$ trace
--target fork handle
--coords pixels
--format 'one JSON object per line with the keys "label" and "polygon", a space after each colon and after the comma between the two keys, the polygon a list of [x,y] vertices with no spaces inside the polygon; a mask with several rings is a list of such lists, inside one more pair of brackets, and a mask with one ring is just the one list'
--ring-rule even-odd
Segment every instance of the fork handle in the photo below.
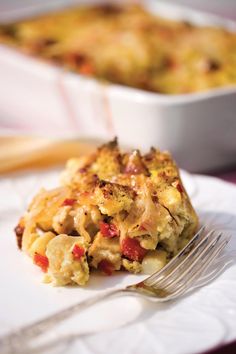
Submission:
{"label": "fork handle", "polygon": [[47,317],[32,324],[23,327],[15,331],[13,331],[4,336],[0,337],[0,351],[2,354],[13,353],[17,353],[20,347],[21,353],[23,348],[28,346],[29,342],[34,338],[44,333],[48,330],[54,327],[63,321],[71,317],[77,313],[86,309],[93,305],[113,296],[124,294],[127,291],[124,289],[116,289],[97,295],[78,303],[74,304],[69,307]]}

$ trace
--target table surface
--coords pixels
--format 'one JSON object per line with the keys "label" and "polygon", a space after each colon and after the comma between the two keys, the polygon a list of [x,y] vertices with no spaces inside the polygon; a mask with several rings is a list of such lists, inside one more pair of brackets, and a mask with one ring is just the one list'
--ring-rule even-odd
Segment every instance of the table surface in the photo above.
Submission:
{"label": "table surface", "polygon": [[203,0],[165,0],[165,2],[175,3],[181,5],[192,7],[198,10],[210,12],[221,16],[233,19],[236,19],[236,1],[234,0],[213,0],[209,1]]}
{"label": "table surface", "polygon": [[236,184],[236,169],[235,167],[230,171],[217,173],[215,174],[211,174],[211,176],[214,176],[222,179],[228,182],[230,182]]}

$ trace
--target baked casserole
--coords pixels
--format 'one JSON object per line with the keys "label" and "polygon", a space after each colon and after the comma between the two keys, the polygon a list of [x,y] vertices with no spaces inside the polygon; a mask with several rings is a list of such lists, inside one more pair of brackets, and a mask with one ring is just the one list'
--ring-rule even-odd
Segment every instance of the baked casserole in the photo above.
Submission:
{"label": "baked casserole", "polygon": [[0,26],[0,42],[7,44],[21,50],[26,53],[58,65],[68,70],[87,76],[94,77],[103,81],[165,94],[180,94],[207,90],[212,88],[236,85],[236,34],[221,28],[195,26],[186,22],[171,21],[154,15],[138,5],[128,5],[120,6],[107,4],[94,6],[82,6],[77,8],[67,9],[14,23]]}
{"label": "baked casserole", "polygon": [[20,220],[15,230],[19,247],[30,256],[33,260],[45,273],[45,281],[57,285],[77,284],[82,285],[87,284],[91,269],[97,269],[109,275],[116,271],[122,269],[135,273],[153,273],[165,265],[188,241],[195,234],[198,224],[198,219],[181,181],[178,169],[168,152],[161,152],[153,148],[146,154],[142,156],[138,150],[122,154],[115,140],[102,146],[93,154],[80,158],[74,158],[68,161],[66,168],[61,177],[61,186],[52,190],[41,190],[33,199],[26,213]]}

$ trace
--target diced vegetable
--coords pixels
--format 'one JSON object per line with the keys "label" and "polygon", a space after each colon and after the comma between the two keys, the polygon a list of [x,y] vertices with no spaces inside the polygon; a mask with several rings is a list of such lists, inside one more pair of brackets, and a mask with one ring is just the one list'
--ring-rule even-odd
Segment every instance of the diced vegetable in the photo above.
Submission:
{"label": "diced vegetable", "polygon": [[62,206],[72,206],[76,201],[76,199],[71,199],[73,198],[69,199],[70,198],[66,199],[65,199],[62,204]]}
{"label": "diced vegetable", "polygon": [[105,237],[111,238],[115,237],[119,235],[119,232],[116,226],[117,225],[111,224],[113,223],[100,222],[100,228],[101,234]]}
{"label": "diced vegetable", "polygon": [[90,75],[94,74],[94,70],[95,72],[93,65],[90,63],[89,62],[82,64],[79,68],[79,72],[84,75]]}
{"label": "diced vegetable", "polygon": [[76,244],[77,245],[74,245],[72,252],[73,256],[75,260],[80,260],[82,256],[83,257],[85,254],[85,249]]}
{"label": "diced vegetable", "polygon": [[147,250],[142,247],[137,239],[133,238],[126,237],[122,242],[121,246],[122,254],[128,258],[129,259],[135,261],[142,261],[147,252]]}
{"label": "diced vegetable", "polygon": [[113,264],[109,261],[105,259],[101,261],[100,262],[98,265],[98,269],[105,273],[105,274],[109,276],[112,275],[112,274],[114,270]]}
{"label": "diced vegetable", "polygon": [[33,259],[35,264],[41,268],[43,272],[47,272],[48,266],[49,266],[49,262],[47,257],[39,254],[40,253],[35,253]]}

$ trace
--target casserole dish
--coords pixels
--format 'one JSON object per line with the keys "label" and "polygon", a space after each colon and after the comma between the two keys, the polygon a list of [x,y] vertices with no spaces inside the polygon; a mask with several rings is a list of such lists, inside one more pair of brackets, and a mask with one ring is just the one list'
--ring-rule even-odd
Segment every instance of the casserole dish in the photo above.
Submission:
{"label": "casserole dish", "polygon": [[[3,45],[0,48],[0,103],[1,127],[25,132],[63,137],[77,136],[81,138],[105,140],[117,135],[122,145],[138,147],[145,150],[154,145],[171,151],[181,167],[194,171],[206,171],[222,167],[235,162],[236,140],[236,121],[234,113],[236,106],[235,98],[236,87],[220,88],[198,93],[174,95],[164,95],[112,84],[104,84],[96,80],[71,73],[22,54]],[[224,20],[192,10],[149,0],[144,5],[151,11],[169,19],[185,20],[193,24],[219,26],[234,30],[236,25],[231,21]]]}

